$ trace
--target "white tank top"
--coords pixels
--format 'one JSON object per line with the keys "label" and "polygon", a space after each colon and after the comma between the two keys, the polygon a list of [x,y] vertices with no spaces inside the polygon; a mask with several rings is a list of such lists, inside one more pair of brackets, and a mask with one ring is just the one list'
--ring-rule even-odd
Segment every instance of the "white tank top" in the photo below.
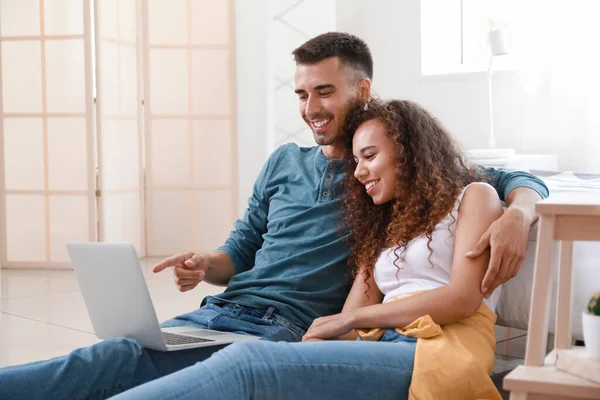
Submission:
{"label": "white tank top", "polygon": [[[423,291],[435,289],[446,285],[450,282],[452,262],[453,262],[456,223],[459,205],[468,186],[463,189],[458,197],[452,210],[445,218],[436,225],[432,234],[431,244],[432,254],[427,246],[428,240],[425,235],[412,239],[405,247],[405,251],[398,247],[384,250],[380,255],[375,265],[374,272],[374,279],[379,289],[384,295],[384,303],[389,301],[396,297],[410,294],[417,291]],[[502,289],[500,285],[492,294],[489,299],[484,299],[484,303],[494,312]],[[396,261],[397,267],[394,263],[397,257],[394,253],[394,249],[402,257]]]}

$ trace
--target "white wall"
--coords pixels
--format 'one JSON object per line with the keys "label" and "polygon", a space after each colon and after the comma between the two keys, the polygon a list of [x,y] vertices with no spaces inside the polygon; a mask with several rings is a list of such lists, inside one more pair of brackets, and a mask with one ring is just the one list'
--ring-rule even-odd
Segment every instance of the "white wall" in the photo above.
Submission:
{"label": "white wall", "polygon": [[[420,102],[438,117],[455,135],[465,148],[475,148],[486,147],[487,117],[487,86],[484,74],[472,75],[458,80],[434,81],[421,79],[420,68],[420,5],[418,0],[337,0],[337,29],[355,34],[367,42],[373,53],[375,67],[373,87],[375,92],[384,97],[406,98]],[[556,88],[556,82],[542,81],[540,85],[533,87],[523,84],[523,76],[514,72],[497,72],[494,76],[494,107],[496,139],[499,147],[512,147],[522,153],[550,153],[558,155],[560,169],[584,172],[600,172],[600,111],[591,106],[600,92],[596,78],[590,75],[593,86],[588,83],[587,107],[582,107],[581,99],[564,97]],[[574,76],[570,76],[573,85],[585,85],[587,80]]]}
{"label": "white wall", "polygon": [[267,46],[268,4],[267,0],[242,0],[236,2],[237,77],[238,123],[238,174],[239,179],[238,202],[239,215],[242,216],[247,206],[247,201],[252,192],[253,184],[261,169],[267,157],[268,124],[267,119],[267,89],[268,85],[267,52]]}

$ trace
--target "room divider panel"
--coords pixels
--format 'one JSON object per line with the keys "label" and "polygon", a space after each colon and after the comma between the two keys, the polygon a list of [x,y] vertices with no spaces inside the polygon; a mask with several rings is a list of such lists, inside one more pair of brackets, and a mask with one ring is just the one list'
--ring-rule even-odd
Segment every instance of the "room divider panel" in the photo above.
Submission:
{"label": "room divider panel", "polygon": [[98,169],[98,190],[99,240],[110,242],[126,242],[134,244],[140,257],[145,255],[144,223],[143,162],[142,90],[141,77],[142,60],[141,47],[141,0],[102,0],[95,2],[95,40],[97,101],[96,106]]}
{"label": "room divider panel", "polygon": [[134,243],[140,256],[163,256],[182,251],[209,252],[224,242],[237,214],[237,171],[235,45],[235,0],[0,0],[0,266],[5,267],[69,267],[66,241],[108,241]]}
{"label": "room divider panel", "polygon": [[70,240],[93,241],[97,239],[95,203],[93,120],[92,36],[90,18],[90,2],[81,0],[0,0],[0,151],[4,156],[0,158],[0,241],[1,265],[5,267],[63,267],[69,264],[64,242]]}
{"label": "room divider panel", "polygon": [[183,251],[211,252],[225,240],[237,213],[236,197],[237,177],[235,82],[235,65],[234,2],[230,0],[143,0],[145,51],[144,68],[146,163],[147,251],[149,255],[166,255]]}

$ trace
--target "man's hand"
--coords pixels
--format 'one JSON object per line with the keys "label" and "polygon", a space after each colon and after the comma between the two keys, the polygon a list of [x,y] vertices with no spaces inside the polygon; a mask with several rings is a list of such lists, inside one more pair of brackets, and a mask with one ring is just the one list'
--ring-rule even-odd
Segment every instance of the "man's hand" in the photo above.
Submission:
{"label": "man's hand", "polygon": [[497,287],[516,276],[525,257],[528,241],[529,229],[532,222],[526,218],[526,214],[518,207],[509,207],[502,216],[491,225],[472,250],[465,254],[467,258],[475,258],[479,256],[489,247],[491,247],[491,257],[489,265],[481,286],[481,291],[487,299]]}
{"label": "man's hand", "polygon": [[353,328],[351,325],[351,312],[346,312],[315,319],[302,339],[302,341],[324,340],[337,338],[350,332]]}
{"label": "man's hand", "polygon": [[195,288],[205,277],[210,264],[210,256],[206,255],[199,255],[192,253],[185,253],[173,256],[164,259],[153,267],[153,272],[156,273],[160,272],[167,268],[172,267],[176,284],[180,292],[186,292]]}

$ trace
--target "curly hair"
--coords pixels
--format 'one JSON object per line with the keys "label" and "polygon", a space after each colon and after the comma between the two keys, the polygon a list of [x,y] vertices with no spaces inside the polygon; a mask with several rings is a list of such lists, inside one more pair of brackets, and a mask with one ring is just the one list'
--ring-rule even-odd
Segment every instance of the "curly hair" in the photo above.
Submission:
{"label": "curly hair", "polygon": [[351,232],[350,239],[352,250],[348,262],[354,276],[363,267],[367,277],[371,275],[378,257],[384,249],[394,247],[396,258],[394,264],[400,269],[398,262],[402,257],[403,249],[410,240],[423,235],[428,238],[429,258],[431,264],[431,241],[434,228],[452,209],[458,195],[465,186],[474,181],[487,181],[486,177],[467,162],[457,143],[439,121],[421,106],[411,101],[399,100],[384,101],[372,100],[367,107],[357,107],[349,113],[344,129],[347,150],[351,149],[355,132],[364,122],[375,119],[382,122],[388,135],[395,145],[398,183],[394,200],[382,205],[375,205],[363,186],[353,175],[357,165],[351,151],[346,152],[345,168],[347,173],[344,182],[345,195],[342,204],[343,225]]}

